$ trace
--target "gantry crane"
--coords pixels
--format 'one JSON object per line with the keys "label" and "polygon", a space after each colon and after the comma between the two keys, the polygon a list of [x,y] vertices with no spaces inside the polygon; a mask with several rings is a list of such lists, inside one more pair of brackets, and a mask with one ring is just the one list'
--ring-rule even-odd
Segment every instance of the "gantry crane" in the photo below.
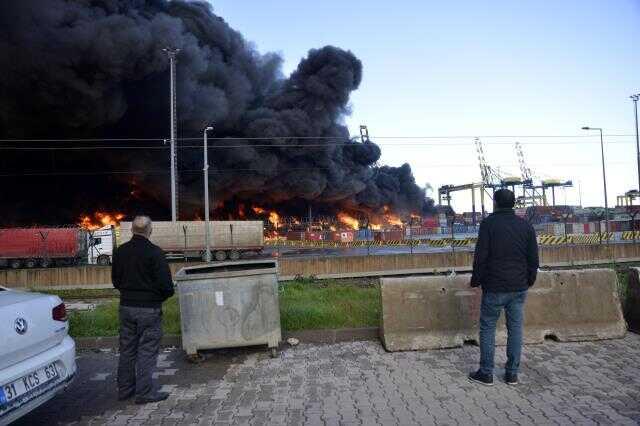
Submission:
{"label": "gantry crane", "polygon": [[555,193],[555,188],[560,187],[572,187],[573,185],[571,180],[548,179],[542,180],[540,185],[536,185],[532,182],[535,177],[526,163],[522,146],[519,142],[515,142],[515,149],[519,163],[521,172],[523,189],[523,195],[518,197],[521,207],[541,205],[546,206],[548,205],[546,194],[547,189],[551,189],[552,195],[552,205],[556,206]]}

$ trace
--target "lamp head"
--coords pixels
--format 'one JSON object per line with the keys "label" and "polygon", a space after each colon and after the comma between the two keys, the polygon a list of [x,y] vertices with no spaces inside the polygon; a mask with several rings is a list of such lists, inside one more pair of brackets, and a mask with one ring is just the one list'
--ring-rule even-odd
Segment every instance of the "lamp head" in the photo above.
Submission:
{"label": "lamp head", "polygon": [[209,131],[213,130],[213,127],[211,126],[209,126],[205,128],[205,131]]}
{"label": "lamp head", "polygon": [[582,130],[590,130],[590,127],[586,126],[582,127]]}

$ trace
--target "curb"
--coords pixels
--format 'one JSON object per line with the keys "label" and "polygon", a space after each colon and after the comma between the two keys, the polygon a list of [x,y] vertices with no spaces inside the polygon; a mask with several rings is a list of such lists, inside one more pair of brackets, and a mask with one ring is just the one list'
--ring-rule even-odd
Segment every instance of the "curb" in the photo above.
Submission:
{"label": "curb", "polygon": [[[315,330],[306,330],[286,332],[283,333],[283,342],[292,337],[297,339],[302,343],[331,344],[345,342],[365,341],[378,340],[380,329],[377,327],[368,327],[364,328],[327,329]],[[119,346],[119,340],[118,336],[106,336],[104,337],[80,337],[74,338],[77,349],[83,350],[104,349],[109,349],[116,350]],[[178,335],[164,335],[161,341],[161,347],[181,347],[181,337]]]}

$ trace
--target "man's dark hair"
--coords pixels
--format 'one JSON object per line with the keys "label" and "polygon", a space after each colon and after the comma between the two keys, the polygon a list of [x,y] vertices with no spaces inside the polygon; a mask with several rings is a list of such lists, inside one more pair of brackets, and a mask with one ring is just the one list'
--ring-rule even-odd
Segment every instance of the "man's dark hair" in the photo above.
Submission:
{"label": "man's dark hair", "polygon": [[515,204],[515,196],[513,192],[507,189],[503,188],[496,191],[494,195],[494,200],[498,208],[509,209],[513,208]]}

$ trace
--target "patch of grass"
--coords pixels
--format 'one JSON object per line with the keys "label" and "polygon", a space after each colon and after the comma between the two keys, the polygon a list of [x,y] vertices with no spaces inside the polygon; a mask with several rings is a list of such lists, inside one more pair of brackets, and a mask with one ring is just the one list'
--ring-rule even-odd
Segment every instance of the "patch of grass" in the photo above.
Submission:
{"label": "patch of grass", "polygon": [[[99,306],[94,311],[78,311],[70,314],[70,334],[74,337],[85,337],[116,336],[119,332],[119,326],[118,301],[112,301]],[[164,303],[163,308],[163,330],[165,334],[180,334],[180,319],[178,299],[175,295]]]}
{"label": "patch of grass", "polygon": [[349,284],[344,284],[329,280],[317,282],[306,280],[280,284],[280,307],[282,328],[291,331],[309,329],[329,329],[378,326],[380,316],[380,300],[378,287],[374,285],[368,285],[364,286],[359,283]]}
{"label": "patch of grass", "polygon": [[[279,284],[281,323],[283,330],[325,329],[379,326],[380,308],[379,286],[372,281],[358,281],[306,279]],[[94,311],[74,312],[70,314],[70,332],[73,337],[118,336],[118,300],[99,305]],[[163,304],[163,329],[165,334],[180,334],[180,316],[178,299],[176,295]]]}
{"label": "patch of grass", "polygon": [[29,291],[37,291],[37,292],[55,295],[64,300],[67,299],[90,299],[111,298],[115,298],[119,297],[119,292],[113,288],[106,288],[104,289],[64,289],[60,290],[48,289],[32,289]]}

